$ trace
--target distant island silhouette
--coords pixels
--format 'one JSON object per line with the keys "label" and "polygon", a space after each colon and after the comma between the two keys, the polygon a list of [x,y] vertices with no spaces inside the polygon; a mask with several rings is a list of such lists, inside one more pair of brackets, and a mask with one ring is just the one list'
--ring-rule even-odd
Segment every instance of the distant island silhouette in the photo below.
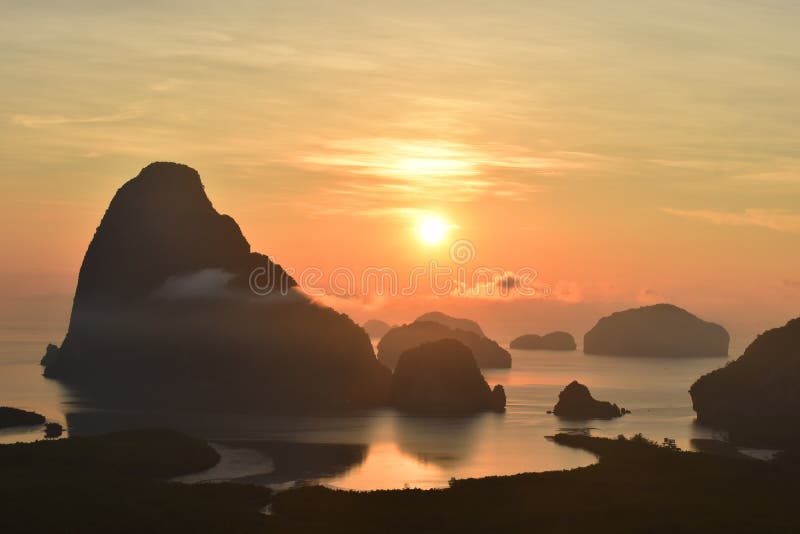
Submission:
{"label": "distant island silhouette", "polygon": [[482,337],[486,337],[480,325],[475,321],[469,319],[453,317],[442,312],[434,311],[423,314],[416,318],[414,322],[433,322],[441,324],[455,330],[460,330],[472,332]]}
{"label": "distant island silhouette", "polygon": [[796,423],[800,410],[800,317],[788,321],[786,325],[766,331],[757,337],[737,360],[698,379],[689,390],[699,422],[727,429],[732,440],[758,446],[770,446],[781,447],[791,444],[795,446],[800,442],[800,429]]}
{"label": "distant island silhouette", "polygon": [[511,355],[496,342],[472,331],[453,329],[438,322],[418,320],[412,323],[393,328],[383,336],[378,345],[378,360],[389,368],[393,370],[401,354],[405,351],[425,343],[445,339],[455,339],[467,346],[472,352],[477,363],[480,368],[511,368]]}
{"label": "distant island silhouette", "polygon": [[[149,165],[117,191],[91,242],[82,263],[68,331],[60,349],[50,345],[43,360],[46,376],[66,383],[98,405],[169,406],[203,409],[230,408],[249,411],[282,411],[304,409],[337,409],[385,404],[391,375],[376,359],[368,335],[347,316],[314,303],[294,289],[295,281],[267,256],[253,252],[233,218],[215,211],[195,170],[182,164],[160,162]],[[250,291],[250,276],[260,267],[259,296]]]}
{"label": "distant island silhouette", "polygon": [[449,414],[468,413],[485,410],[501,411],[505,409],[505,394],[502,386],[497,386],[492,391],[478,368],[471,350],[461,342],[453,339],[443,339],[425,344],[406,350],[400,355],[393,376],[390,396],[392,405],[402,410],[420,413]]}
{"label": "distant island silhouette", "polygon": [[381,320],[375,319],[370,319],[365,322],[362,326],[369,336],[374,339],[379,339],[383,337],[392,327],[392,326],[385,322]]}
{"label": "distant island silhouette", "polygon": [[529,334],[520,336],[511,341],[510,348],[520,350],[549,350],[572,351],[576,350],[576,344],[572,335],[566,332],[556,331],[541,336],[536,334]]}
{"label": "distant island silhouette", "polygon": [[666,357],[727,357],[730,336],[722,326],[703,320],[683,309],[670,304],[657,304],[649,306],[617,312],[602,318],[598,322],[584,337],[583,351],[587,354]]}

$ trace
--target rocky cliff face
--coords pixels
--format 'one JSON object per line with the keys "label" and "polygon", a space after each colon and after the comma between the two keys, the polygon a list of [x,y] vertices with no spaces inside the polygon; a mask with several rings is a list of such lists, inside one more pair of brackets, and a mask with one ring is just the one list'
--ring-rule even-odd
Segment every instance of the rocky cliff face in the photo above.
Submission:
{"label": "rocky cliff face", "polygon": [[781,446],[800,443],[800,428],[797,423],[800,412],[800,317],[788,322],[785,326],[766,331],[750,344],[741,357],[726,366],[703,376],[692,385],[690,393],[699,421],[729,430],[732,439],[758,446]]}
{"label": "rocky cliff face", "polygon": [[603,318],[584,336],[584,352],[588,354],[671,357],[703,357],[728,356],[729,334],[722,326],[702,320],[685,310],[671,304],[658,304],[656,305],[622,311]]}
{"label": "rocky cliff face", "polygon": [[391,391],[391,404],[401,410],[422,413],[447,414],[467,413],[486,410],[502,411],[505,407],[505,394],[500,385],[491,391],[480,371],[469,348],[461,342],[451,339],[445,339],[429,343],[407,350],[400,355],[392,380]]}
{"label": "rocky cliff face", "polygon": [[622,416],[626,411],[621,409],[615,404],[605,401],[599,401],[594,399],[586,386],[574,380],[560,393],[558,402],[554,408],[553,413],[558,416],[568,419],[584,420],[585,419],[608,419]]}
{"label": "rocky cliff face", "polygon": [[378,359],[390,369],[394,368],[401,353],[424,343],[446,339],[455,339],[466,345],[471,351],[480,368],[511,368],[511,357],[509,353],[495,342],[471,331],[452,329],[437,322],[423,321],[416,321],[409,324],[393,328],[383,336],[378,345]]}
{"label": "rocky cliff face", "polygon": [[[153,163],[117,191],[88,248],[80,272],[68,333],[60,349],[47,349],[45,375],[68,383],[99,404],[159,405],[172,404],[206,408],[228,407],[250,411],[268,411],[320,406],[335,408],[384,403],[388,390],[389,374],[376,360],[367,334],[346,316],[314,304],[293,289],[296,282],[266,256],[253,252],[233,218],[216,213],[195,170],[175,163]],[[258,291],[251,291],[251,275]]]}
{"label": "rocky cliff face", "polygon": [[510,348],[521,350],[557,350],[572,351],[576,349],[576,344],[574,338],[569,333],[557,331],[542,336],[531,334],[520,336],[511,341]]}

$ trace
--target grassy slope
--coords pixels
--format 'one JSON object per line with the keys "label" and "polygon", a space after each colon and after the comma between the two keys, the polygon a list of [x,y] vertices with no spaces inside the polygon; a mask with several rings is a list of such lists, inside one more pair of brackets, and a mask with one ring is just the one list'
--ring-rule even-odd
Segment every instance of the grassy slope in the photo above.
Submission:
{"label": "grassy slope", "polygon": [[269,501],[269,491],[263,488],[223,484],[191,486],[167,482],[168,478],[213,466],[218,460],[218,454],[202,441],[169,430],[141,430],[94,437],[78,437],[61,440],[0,446],[0,532],[258,532],[264,529],[264,516],[258,512]]}

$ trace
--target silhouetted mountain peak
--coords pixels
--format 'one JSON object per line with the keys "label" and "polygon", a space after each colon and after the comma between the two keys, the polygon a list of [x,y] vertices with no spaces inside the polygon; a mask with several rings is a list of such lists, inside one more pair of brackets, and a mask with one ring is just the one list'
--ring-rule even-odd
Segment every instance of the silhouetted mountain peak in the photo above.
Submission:
{"label": "silhouetted mountain peak", "polygon": [[[391,375],[376,359],[367,334],[346,316],[312,303],[297,291],[283,297],[296,282],[266,256],[253,252],[234,219],[216,212],[196,171],[184,165],[161,162],[150,164],[117,191],[92,238],[81,268],[68,332],[61,348],[49,347],[43,361],[46,376],[66,380],[98,404],[175,405],[217,409],[221,405],[255,411],[313,406],[328,409],[384,403]],[[251,292],[251,274],[258,287]]]}
{"label": "silhouetted mountain peak", "polygon": [[233,286],[245,287],[253,268],[264,267],[291,287],[295,282],[280,268],[263,255],[251,253],[250,246],[232,217],[218,213],[207,196],[197,171],[183,164],[160,162],[148,165],[134,178],[125,183],[114,196],[89,246],[82,265],[75,299],[77,303],[98,301],[123,303],[151,296],[170,278],[215,269],[230,273]]}

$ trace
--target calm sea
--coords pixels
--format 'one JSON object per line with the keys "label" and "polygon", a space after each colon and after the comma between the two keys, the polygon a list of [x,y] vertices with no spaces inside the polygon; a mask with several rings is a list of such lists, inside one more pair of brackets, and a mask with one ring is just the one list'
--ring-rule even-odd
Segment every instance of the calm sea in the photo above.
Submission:
{"label": "calm sea", "polygon": [[[695,423],[688,388],[699,375],[724,365],[725,359],[643,359],[585,355],[581,352],[513,351],[513,369],[485,371],[489,384],[504,384],[509,401],[506,413],[453,418],[406,416],[387,409],[342,416],[310,417],[247,416],[232,414],[146,414],[83,412],[70,392],[57,383],[43,378],[38,362],[48,341],[60,341],[63,325],[49,328],[0,327],[0,404],[38,411],[50,420],[63,423],[74,434],[92,433],[128,427],[159,424],[176,427],[211,440],[224,459],[210,471],[185,478],[189,481],[212,480],[237,480],[280,487],[317,482],[346,489],[362,489],[446,486],[449,479],[573,468],[594,463],[592,454],[555,445],[546,438],[562,430],[584,431],[603,436],[642,434],[660,442],[666,437],[675,439],[680,448],[693,449],[692,439],[722,437]],[[613,401],[633,413],[612,421],[566,422],[546,413],[555,404],[559,391],[574,378],[587,385],[596,399]],[[0,431],[0,443],[41,439],[41,428]],[[741,347],[732,347],[731,354],[741,354]]]}

